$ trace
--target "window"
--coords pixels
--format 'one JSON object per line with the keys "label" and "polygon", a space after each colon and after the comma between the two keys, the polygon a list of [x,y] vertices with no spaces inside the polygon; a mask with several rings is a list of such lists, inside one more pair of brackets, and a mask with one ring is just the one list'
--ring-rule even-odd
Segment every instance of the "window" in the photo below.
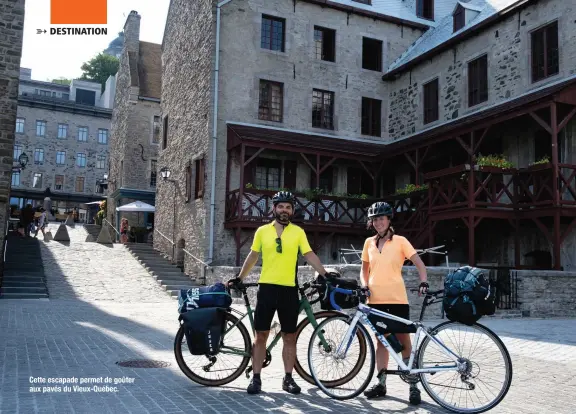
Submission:
{"label": "window", "polygon": [[67,138],[67,134],[68,126],[67,124],[58,124],[58,138]]}
{"label": "window", "polygon": [[261,37],[261,48],[266,49],[284,52],[285,23],[285,19],[269,16],[262,16]]}
{"label": "window", "polygon": [[313,91],[312,126],[320,128],[330,129],[334,128],[333,122],[334,106],[334,93],[332,92],[325,91],[314,89]]}
{"label": "window", "polygon": [[150,185],[151,187],[155,187],[157,183],[157,160],[151,160],[150,165],[151,165],[150,176]]}
{"label": "window", "polygon": [[468,93],[469,107],[479,104],[488,100],[488,84],[487,61],[487,54],[480,57],[468,63]]}
{"label": "window", "polygon": [[108,136],[108,131],[109,130],[100,128],[98,131],[98,143],[101,144],[107,144]]}
{"label": "window", "polygon": [[106,156],[104,155],[97,155],[96,166],[97,169],[103,169],[105,168],[106,160]]}
{"label": "window", "polygon": [[46,121],[42,121],[38,120],[36,122],[36,135],[41,137],[45,136],[46,130]]}
{"label": "window", "polygon": [[86,90],[77,88],[76,91],[76,103],[81,104],[93,106],[95,105],[96,96],[96,92],[94,91]]}
{"label": "window", "polygon": [[12,175],[11,182],[12,187],[21,185],[20,184],[20,172],[18,171],[12,171]]}
{"label": "window", "polygon": [[325,192],[331,193],[334,189],[334,174],[336,170],[331,166],[327,167],[320,175],[319,179],[319,183],[316,183],[316,174],[312,173],[310,179],[310,188],[318,188]]}
{"label": "window", "polygon": [[259,112],[259,119],[280,122],[282,122],[283,112],[283,84],[269,81],[261,80],[260,83]]}
{"label": "window", "polygon": [[424,85],[424,124],[426,124],[438,120],[439,116],[438,101],[438,78],[433,80]]}
{"label": "window", "polygon": [[532,72],[532,81],[535,82],[559,73],[558,23],[557,21],[535,31],[531,35]]}
{"label": "window", "polygon": [[19,161],[19,158],[22,153],[22,145],[18,144],[17,143],[14,147],[13,157],[14,161]]}
{"label": "window", "polygon": [[64,165],[66,161],[66,152],[64,151],[57,151],[56,160],[56,164],[60,165]]}
{"label": "window", "polygon": [[15,132],[18,133],[24,133],[24,122],[25,122],[24,118],[17,118],[16,123],[16,128]]}
{"label": "window", "polygon": [[168,116],[167,114],[164,118],[163,127],[163,142],[162,149],[163,149],[167,148],[168,134]]}
{"label": "window", "polygon": [[161,123],[161,119],[160,116],[155,116],[154,115],[153,120],[152,142],[152,143],[157,144],[159,144],[160,140]]}
{"label": "window", "polygon": [[382,101],[374,99],[362,97],[362,108],[361,131],[362,135],[381,136],[381,105]]}
{"label": "window", "polygon": [[86,154],[84,153],[77,153],[77,160],[76,165],[79,167],[86,167]]}
{"label": "window", "polygon": [[54,184],[55,190],[63,190],[64,180],[64,175],[56,175]]}
{"label": "window", "polygon": [[37,164],[43,164],[44,158],[44,150],[42,149],[38,149],[37,147],[34,152],[34,163]]}
{"label": "window", "polygon": [[426,19],[433,20],[434,18],[434,0],[416,0],[417,16]]}
{"label": "window", "polygon": [[453,16],[453,32],[455,32],[459,30],[465,26],[465,8],[460,5],[458,5],[455,10]]}
{"label": "window", "polygon": [[259,188],[276,189],[280,187],[280,178],[281,164],[279,160],[263,159],[259,159],[256,164],[255,173],[255,185]]}
{"label": "window", "polygon": [[195,199],[203,198],[204,192],[204,185],[205,177],[204,179],[205,163],[205,159],[203,158],[195,161]]}
{"label": "window", "polygon": [[85,178],[83,177],[76,177],[75,186],[75,191],[78,192],[84,192],[84,188]]}
{"label": "window", "polygon": [[41,90],[35,89],[35,93],[41,96],[48,97],[52,96],[51,95],[51,91]]}
{"label": "window", "polygon": [[42,173],[34,173],[33,176],[32,187],[35,188],[42,188],[42,181],[43,177]]}
{"label": "window", "polygon": [[186,167],[185,172],[185,201],[186,203],[190,201],[192,192],[192,168],[190,162],[189,162]]}
{"label": "window", "polygon": [[79,127],[78,130],[78,141],[86,142],[88,137],[88,128],[86,127]]}
{"label": "window", "polygon": [[336,32],[335,30],[315,26],[314,29],[315,55],[317,59],[333,62],[335,61],[335,54]]}
{"label": "window", "polygon": [[364,37],[363,39],[362,60],[362,68],[370,70],[378,71],[382,71],[382,48],[383,42],[380,40],[372,39]]}

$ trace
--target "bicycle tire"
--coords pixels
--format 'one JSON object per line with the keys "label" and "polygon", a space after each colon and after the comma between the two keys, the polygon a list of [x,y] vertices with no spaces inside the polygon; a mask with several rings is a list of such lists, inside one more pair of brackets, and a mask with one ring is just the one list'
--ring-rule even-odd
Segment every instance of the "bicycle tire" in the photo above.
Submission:
{"label": "bicycle tire", "polygon": [[216,380],[212,380],[204,378],[196,374],[188,367],[183,358],[182,353],[182,339],[184,336],[184,330],[182,326],[180,326],[175,338],[174,345],[174,351],[177,363],[182,372],[191,380],[199,384],[212,387],[225,385],[235,380],[244,372],[250,361],[251,357],[252,340],[244,324],[235,316],[228,312],[226,314],[226,321],[232,322],[232,326],[237,323],[237,327],[240,331],[244,341],[244,344],[247,355],[243,358],[239,367],[228,377]]}
{"label": "bicycle tire", "polygon": [[[366,347],[365,342],[361,340],[359,332],[358,334],[360,341],[361,349],[358,361],[352,371],[341,379],[330,381],[326,381],[324,382],[326,386],[338,386],[346,383],[356,376],[363,365],[366,357]],[[316,382],[308,370],[305,369],[300,362],[297,354],[294,368],[300,377],[312,385],[316,385]],[[329,317],[341,315],[341,313],[334,311],[321,311],[313,314],[316,320],[329,318]],[[298,345],[298,340],[302,331],[303,331],[306,326],[311,324],[307,317],[298,324],[296,332],[296,342]]]}
{"label": "bicycle tire", "polygon": [[[367,345],[366,349],[370,349],[369,374],[364,383],[352,395],[346,396],[341,396],[335,395],[330,392],[330,387],[333,387],[344,384],[352,380],[357,375],[359,371],[356,371],[354,376],[350,377],[348,380],[337,385],[332,385],[330,381],[323,382],[318,380],[315,376],[311,361],[311,353],[315,343],[315,338],[319,331],[323,329],[325,325],[336,319],[340,319],[349,325],[351,318],[344,314],[340,314],[327,318],[321,322],[315,330],[311,337],[308,349],[308,361],[312,376],[316,384],[325,395],[337,400],[345,400],[355,398],[367,388],[373,376],[375,368],[375,349],[369,334],[365,326],[358,321],[357,324],[357,336],[360,331],[362,333],[358,336],[360,341]],[[365,354],[363,358],[365,360]]]}
{"label": "bicycle tire", "polygon": [[[459,413],[476,414],[485,412],[497,406],[505,397],[511,385],[513,374],[512,362],[508,350],[500,338],[491,330],[485,326],[477,323],[470,325],[463,325],[457,322],[447,321],[436,325],[432,330],[436,336],[436,334],[450,325],[456,325],[465,326],[477,329],[484,332],[487,336],[491,338],[500,350],[504,359],[508,375],[506,377],[506,384],[494,401],[483,407],[476,409],[457,409],[441,400],[431,388],[424,374],[420,374],[421,382],[423,387],[429,396],[438,404],[442,407],[450,411]],[[426,336],[418,349],[418,366],[422,368],[422,359],[427,345],[431,342],[430,338]]]}

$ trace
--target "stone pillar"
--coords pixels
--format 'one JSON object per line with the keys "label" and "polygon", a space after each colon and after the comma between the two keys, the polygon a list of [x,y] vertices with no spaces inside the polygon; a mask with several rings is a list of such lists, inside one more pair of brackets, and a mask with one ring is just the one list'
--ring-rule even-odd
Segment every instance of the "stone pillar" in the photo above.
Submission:
{"label": "stone pillar", "polygon": [[[9,215],[9,199],[13,160],[11,155],[14,145],[17,110],[20,63],[22,52],[23,30],[25,6],[25,0],[0,0],[0,36],[2,40],[0,47],[0,55],[3,59],[0,63],[0,145],[3,155],[0,159],[0,247],[3,248],[6,222]],[[0,270],[3,269],[3,256],[0,256]]]}

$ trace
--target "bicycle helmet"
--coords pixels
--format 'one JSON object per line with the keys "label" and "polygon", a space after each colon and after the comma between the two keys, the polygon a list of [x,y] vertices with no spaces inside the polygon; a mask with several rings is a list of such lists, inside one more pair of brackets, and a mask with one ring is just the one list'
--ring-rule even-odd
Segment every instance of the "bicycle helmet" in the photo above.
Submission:
{"label": "bicycle helmet", "polygon": [[369,207],[367,214],[368,219],[370,220],[376,217],[383,216],[388,216],[391,220],[394,214],[393,209],[388,203],[384,202],[376,202]]}
{"label": "bicycle helmet", "polygon": [[279,203],[290,203],[293,207],[295,203],[294,197],[292,193],[287,191],[279,191],[273,196],[272,201],[274,206],[275,206]]}

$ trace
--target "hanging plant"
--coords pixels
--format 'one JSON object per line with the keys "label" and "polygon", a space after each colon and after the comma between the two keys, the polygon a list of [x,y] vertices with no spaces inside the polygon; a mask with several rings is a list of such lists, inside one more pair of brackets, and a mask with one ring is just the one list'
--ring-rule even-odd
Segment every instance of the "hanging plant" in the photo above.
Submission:
{"label": "hanging plant", "polygon": [[494,167],[506,169],[504,168],[512,168],[515,166],[503,155],[497,155],[493,154],[484,156],[480,154],[476,158],[476,164],[479,166]]}
{"label": "hanging plant", "polygon": [[530,166],[537,165],[542,165],[550,163],[550,160],[548,156],[545,156],[541,158],[541,159],[530,164]]}
{"label": "hanging plant", "polygon": [[404,188],[398,189],[395,193],[395,195],[400,195],[407,194],[419,191],[427,190],[429,186],[428,185],[428,184],[417,185],[413,184],[407,184]]}

